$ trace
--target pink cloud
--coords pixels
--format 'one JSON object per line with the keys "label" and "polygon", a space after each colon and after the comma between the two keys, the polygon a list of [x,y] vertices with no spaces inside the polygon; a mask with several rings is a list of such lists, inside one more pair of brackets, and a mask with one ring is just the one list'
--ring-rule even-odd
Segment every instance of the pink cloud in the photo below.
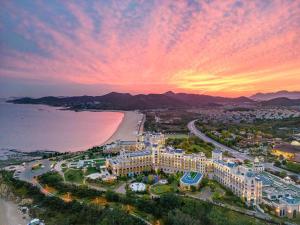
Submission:
{"label": "pink cloud", "polygon": [[[67,8],[77,21],[78,25],[75,29],[64,32],[54,28],[34,15],[25,10],[14,7],[8,4],[7,8],[11,13],[24,19],[16,32],[37,44],[39,48],[48,53],[50,57],[32,53],[10,50],[3,58],[0,70],[0,76],[7,76],[46,80],[52,80],[85,84],[105,84],[121,86],[130,91],[138,89],[142,92],[154,91],[161,92],[170,88],[183,91],[198,92],[207,91],[214,94],[238,95],[263,90],[267,88],[271,91],[282,88],[280,84],[285,83],[284,89],[300,89],[300,78],[299,74],[300,58],[299,27],[300,11],[298,1],[290,2],[273,1],[269,8],[261,10],[254,1],[247,1],[240,7],[234,7],[231,1],[218,1],[211,4],[202,3],[199,11],[190,6],[184,1],[157,1],[144,20],[142,26],[135,29],[128,28],[128,33],[123,33],[124,24],[128,24],[132,18],[126,18],[123,14],[128,7],[130,3],[124,0],[111,5],[102,5],[95,3],[92,8],[101,18],[101,32],[95,33],[95,25],[90,15],[85,9],[85,3],[76,4],[69,2],[65,4]],[[30,28],[35,29],[34,33],[29,32]],[[46,34],[50,39],[40,37]],[[61,21],[62,27],[65,21]]]}

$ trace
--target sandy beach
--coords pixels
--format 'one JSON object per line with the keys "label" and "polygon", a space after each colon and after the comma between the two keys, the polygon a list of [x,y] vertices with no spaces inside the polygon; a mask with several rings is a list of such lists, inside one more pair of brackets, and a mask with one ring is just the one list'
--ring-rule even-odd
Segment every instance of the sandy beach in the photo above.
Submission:
{"label": "sandy beach", "polygon": [[18,206],[14,203],[13,202],[4,200],[0,198],[0,225],[25,225],[29,222],[27,219],[23,219],[23,214],[18,210]]}
{"label": "sandy beach", "polygon": [[135,111],[121,111],[124,115],[123,119],[118,128],[115,132],[105,143],[105,144],[113,142],[120,139],[120,140],[131,141],[135,141],[138,134],[142,134],[143,130],[144,115]]}

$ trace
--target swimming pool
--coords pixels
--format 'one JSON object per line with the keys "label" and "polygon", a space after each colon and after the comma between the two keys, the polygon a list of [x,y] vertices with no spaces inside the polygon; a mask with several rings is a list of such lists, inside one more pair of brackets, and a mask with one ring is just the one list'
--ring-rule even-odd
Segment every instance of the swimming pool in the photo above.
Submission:
{"label": "swimming pool", "polygon": [[201,180],[203,176],[201,173],[193,172],[188,172],[184,173],[184,174],[181,179],[181,182],[188,185],[197,185]]}

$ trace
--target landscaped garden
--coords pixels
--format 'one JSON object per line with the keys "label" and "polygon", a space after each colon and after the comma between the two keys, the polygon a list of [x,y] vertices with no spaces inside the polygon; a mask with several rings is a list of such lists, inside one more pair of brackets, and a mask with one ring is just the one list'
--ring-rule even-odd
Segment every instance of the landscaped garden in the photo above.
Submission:
{"label": "landscaped garden", "polygon": [[63,183],[62,178],[56,173],[50,173],[42,175],[39,179],[42,185],[52,187],[59,191],[59,195],[64,198],[65,202],[56,197],[49,198],[40,193],[38,189],[26,183],[13,179],[11,175],[7,175],[2,172],[2,181],[0,175],[0,181],[5,183],[11,187],[15,194],[22,192],[22,197],[32,198],[33,202],[32,206],[29,206],[31,213],[37,217],[42,219],[48,224],[83,224],[87,225],[94,224],[120,224],[141,225],[146,223],[131,215],[138,215],[154,224],[175,225],[175,224],[186,225],[202,225],[206,224],[225,225],[255,225],[269,225],[269,223],[217,206],[198,200],[188,198],[171,193],[162,194],[159,199],[152,200],[149,196],[145,196],[141,197],[131,192],[124,194],[120,194],[110,191],[104,193],[96,190],[90,189],[86,186],[77,186]]}
{"label": "landscaped garden", "polygon": [[99,170],[94,167],[87,167],[85,174],[85,176],[90,175],[90,174],[99,172]]}
{"label": "landscaped garden", "polygon": [[81,183],[83,182],[84,176],[82,170],[74,169],[67,169],[64,174],[65,176],[66,181],[70,182]]}
{"label": "landscaped garden", "polygon": [[210,188],[210,190],[212,194],[211,199],[212,197],[212,200],[226,204],[233,205],[241,207],[245,207],[245,203],[239,197],[235,195],[228,189],[224,187],[216,181],[208,180],[208,181],[205,186]]}
{"label": "landscaped garden", "polygon": [[151,190],[150,190],[153,194],[160,195],[165,193],[172,192],[174,191],[174,187],[168,184],[157,184],[152,186],[151,185]]}

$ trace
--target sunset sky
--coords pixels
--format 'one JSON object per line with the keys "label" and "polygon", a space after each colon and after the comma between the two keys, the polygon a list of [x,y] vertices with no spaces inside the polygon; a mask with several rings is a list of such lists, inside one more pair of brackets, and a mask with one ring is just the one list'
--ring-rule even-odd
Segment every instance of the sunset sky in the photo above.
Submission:
{"label": "sunset sky", "polygon": [[95,95],[113,91],[137,93],[159,93],[171,90],[177,92],[203,93],[214,95],[231,96],[250,95],[256,92],[267,92],[281,90],[300,90],[300,0],[286,0],[228,1],[224,0],[182,1],[153,0],[128,1],[124,0],[114,1],[62,1],[58,0],[38,1],[21,1],[1,0],[0,17],[0,97],[15,96],[74,95],[90,94]]}

